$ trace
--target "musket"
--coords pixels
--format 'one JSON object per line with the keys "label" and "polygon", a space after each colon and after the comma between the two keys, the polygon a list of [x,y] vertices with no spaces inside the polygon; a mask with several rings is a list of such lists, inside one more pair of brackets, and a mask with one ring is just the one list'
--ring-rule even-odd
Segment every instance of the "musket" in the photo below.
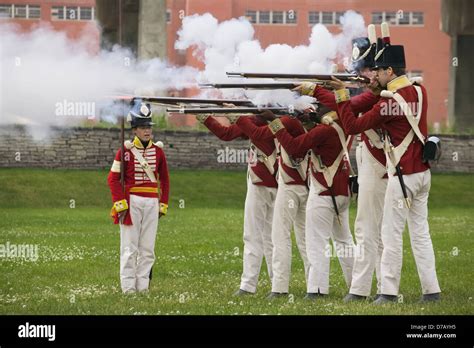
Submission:
{"label": "musket", "polygon": [[217,105],[232,104],[238,106],[256,106],[249,100],[227,99],[212,99],[202,98],[180,97],[164,97],[156,96],[158,97],[140,96],[136,96],[131,100],[137,99],[141,99],[141,100],[156,104],[169,105],[175,105],[194,104],[198,105],[202,104],[211,105]]}
{"label": "musket", "polygon": [[300,82],[266,82],[264,83],[211,83],[199,84],[199,87],[204,88],[210,88],[227,89],[231,88],[250,89],[267,89],[271,90],[278,89],[294,89],[302,83]]}
{"label": "musket", "polygon": [[270,107],[253,107],[219,108],[212,108],[208,107],[200,108],[167,108],[167,112],[179,113],[184,114],[230,114],[257,114],[267,110],[272,112],[276,115],[295,115],[301,112],[296,110],[290,107],[276,107],[272,106]]}
{"label": "musket", "polygon": [[[284,89],[291,90],[295,88],[300,85],[304,81],[290,81],[286,82],[268,82],[258,83],[254,82],[248,83],[249,82],[237,83],[211,83],[199,84],[199,87],[206,89],[210,88],[223,89],[228,89],[235,88],[249,90],[271,90]],[[326,81],[310,81],[310,82],[321,85],[326,86]],[[356,89],[358,88],[350,87],[346,87],[350,90]]]}
{"label": "musket", "polygon": [[342,81],[349,82],[356,82],[369,83],[370,79],[364,76],[359,75],[355,74],[346,73],[324,74],[317,74],[277,73],[263,73],[241,72],[226,72],[228,77],[249,78],[261,78],[284,79],[290,79],[288,80],[297,79],[306,80],[310,81],[314,80],[319,81],[330,81],[333,76],[337,78]]}

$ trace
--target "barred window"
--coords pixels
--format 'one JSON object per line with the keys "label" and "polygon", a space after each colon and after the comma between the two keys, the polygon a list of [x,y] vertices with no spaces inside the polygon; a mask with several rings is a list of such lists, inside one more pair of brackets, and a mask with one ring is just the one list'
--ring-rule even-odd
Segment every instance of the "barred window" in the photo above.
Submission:
{"label": "barred window", "polygon": [[250,10],[246,10],[248,11],[245,11],[245,17],[252,23],[257,23],[257,11]]}
{"label": "barred window", "polygon": [[28,8],[28,18],[33,19],[39,19],[41,16],[41,10],[40,6],[33,5],[29,5]]}
{"label": "barred window", "polygon": [[51,16],[53,20],[62,20],[65,18],[64,15],[64,7],[60,6],[53,6],[51,10]]}
{"label": "barred window", "polygon": [[320,23],[320,12],[310,11],[308,14],[308,21],[311,25]]}
{"label": "barred window", "polygon": [[423,25],[424,23],[424,16],[423,12],[412,12],[411,15],[411,24],[414,25]]}
{"label": "barred window", "polygon": [[90,7],[81,7],[80,10],[80,19],[83,20],[92,20],[93,15],[92,14],[92,8]]}
{"label": "barred window", "polygon": [[344,12],[336,12],[336,24],[342,24],[340,23],[340,19],[344,14]]}
{"label": "barred window", "polygon": [[272,14],[272,24],[283,24],[283,12],[281,11],[273,11]]}
{"label": "barred window", "polygon": [[374,24],[381,24],[383,21],[383,12],[373,12],[372,15],[372,21],[370,21]]}
{"label": "barred window", "polygon": [[1,4],[0,7],[0,18],[11,18],[12,16],[12,5],[8,4]]}
{"label": "barred window", "polygon": [[396,12],[386,12],[385,15],[385,22],[386,22],[390,25],[396,25],[397,23],[397,16]]}
{"label": "barred window", "polygon": [[398,17],[398,24],[401,25],[409,25],[410,23],[410,12],[401,12],[399,16]]}
{"label": "barred window", "polygon": [[14,18],[27,18],[27,9],[26,5],[15,5],[14,8]]}
{"label": "barred window", "polygon": [[289,10],[291,11],[286,11],[286,24],[296,24],[297,22],[297,12],[293,10]]}
{"label": "barred window", "polygon": [[269,24],[270,22],[270,11],[260,11],[259,14],[259,21],[257,22],[264,24]]}
{"label": "barred window", "polygon": [[66,7],[66,19],[72,20],[76,20],[79,19],[78,7]]}
{"label": "barred window", "polygon": [[334,24],[334,12],[322,12],[322,24]]}

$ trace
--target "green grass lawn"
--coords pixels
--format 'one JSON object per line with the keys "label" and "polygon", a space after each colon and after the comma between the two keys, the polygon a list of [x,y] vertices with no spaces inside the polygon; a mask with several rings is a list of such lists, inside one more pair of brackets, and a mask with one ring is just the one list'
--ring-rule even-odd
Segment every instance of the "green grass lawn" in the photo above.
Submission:
{"label": "green grass lawn", "polygon": [[[305,285],[302,263],[295,246],[293,250],[293,270],[289,298],[270,301],[265,299],[271,289],[267,273],[263,266],[257,295],[237,299],[231,295],[239,287],[242,264],[242,238],[243,210],[246,186],[244,172],[190,171],[175,171],[171,173],[171,201],[168,215],[160,221],[156,250],[157,258],[153,273],[154,277],[149,294],[126,296],[121,293],[119,281],[119,232],[108,216],[111,205],[110,196],[106,182],[107,171],[84,171],[13,169],[0,169],[0,244],[37,244],[39,257],[35,262],[18,258],[0,257],[0,314],[304,314],[308,315],[387,314],[473,314],[472,286],[473,282],[473,227],[472,201],[473,175],[433,175],[430,203],[430,223],[443,299],[439,304],[417,304],[421,291],[407,233],[405,234],[403,271],[400,291],[403,296],[403,303],[379,308],[368,303],[344,304],[341,299],[347,292],[338,261],[333,258],[331,266],[331,295],[313,304],[304,301]],[[351,208],[351,227],[355,214],[355,203]]]}

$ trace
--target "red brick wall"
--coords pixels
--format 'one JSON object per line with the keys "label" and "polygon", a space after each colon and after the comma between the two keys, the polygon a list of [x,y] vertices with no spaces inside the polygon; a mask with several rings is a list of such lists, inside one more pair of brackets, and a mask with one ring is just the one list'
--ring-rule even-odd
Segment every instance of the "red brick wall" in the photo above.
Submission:
{"label": "red brick wall", "polygon": [[69,38],[78,39],[87,31],[93,39],[88,44],[88,49],[92,52],[98,51],[100,46],[100,32],[95,22],[94,21],[76,20],[51,20],[51,8],[54,6],[74,6],[95,7],[95,0],[74,0],[69,2],[65,1],[51,0],[44,0],[40,1],[36,0],[1,0],[1,4],[11,4],[20,5],[24,4],[41,6],[41,19],[28,19],[14,18],[9,20],[9,22],[14,23],[20,27],[22,31],[27,32],[40,25],[48,25],[55,30],[65,32]]}

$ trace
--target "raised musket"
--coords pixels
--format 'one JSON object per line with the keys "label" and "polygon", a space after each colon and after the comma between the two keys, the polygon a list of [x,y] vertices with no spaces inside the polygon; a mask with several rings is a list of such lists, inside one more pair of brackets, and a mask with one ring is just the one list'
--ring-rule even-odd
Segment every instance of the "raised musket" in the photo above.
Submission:
{"label": "raised musket", "polygon": [[240,107],[230,108],[226,107],[220,108],[213,108],[209,107],[199,108],[187,108],[183,107],[179,108],[167,108],[167,112],[182,114],[222,114],[223,117],[227,114],[257,114],[267,110],[272,112],[276,115],[294,115],[300,113],[300,112],[291,107],[274,107],[276,106],[267,107],[261,106],[263,107]]}
{"label": "raised musket", "polygon": [[232,104],[238,106],[256,106],[250,100],[228,99],[213,99],[203,98],[181,97],[158,97],[138,96],[133,99],[140,99],[154,104],[169,105],[184,105],[188,104],[203,105],[217,105]]}
{"label": "raised musket", "polygon": [[318,74],[278,73],[265,73],[243,72],[226,72],[228,77],[245,78],[263,78],[282,79],[295,80],[293,79],[312,81],[310,82],[319,81],[327,81],[331,80],[333,76],[344,82],[354,82],[369,83],[370,79],[364,76],[348,73],[322,74]]}
{"label": "raised musket", "polygon": [[204,88],[231,89],[229,88],[252,89],[266,89],[270,90],[279,89],[294,89],[302,83],[300,82],[275,82],[253,83],[249,83],[211,83],[199,84],[199,87]]}

